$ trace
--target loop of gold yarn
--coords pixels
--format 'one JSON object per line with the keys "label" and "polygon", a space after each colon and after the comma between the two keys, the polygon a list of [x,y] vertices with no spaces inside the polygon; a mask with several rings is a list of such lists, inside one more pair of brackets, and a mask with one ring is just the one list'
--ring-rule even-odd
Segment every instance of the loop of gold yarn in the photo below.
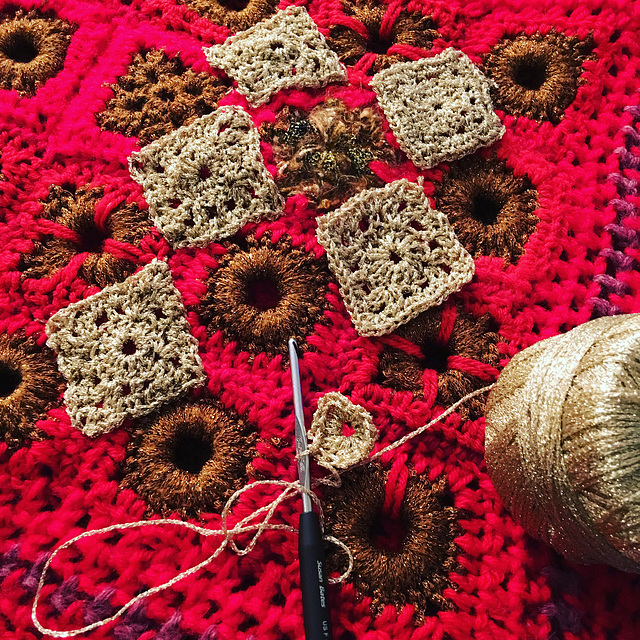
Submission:
{"label": "loop of gold yarn", "polygon": [[587,564],[604,562],[622,570],[640,573],[640,314],[598,318],[565,334],[544,340],[516,355],[504,370],[489,397],[486,409],[486,464],[496,489],[516,520],[531,534],[549,544],[571,561]]}

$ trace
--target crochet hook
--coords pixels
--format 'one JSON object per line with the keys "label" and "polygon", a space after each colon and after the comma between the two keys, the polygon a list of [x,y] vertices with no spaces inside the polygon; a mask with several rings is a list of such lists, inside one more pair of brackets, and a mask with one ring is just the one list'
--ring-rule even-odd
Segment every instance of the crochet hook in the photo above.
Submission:
{"label": "crochet hook", "polygon": [[306,429],[304,419],[298,356],[299,352],[296,340],[292,338],[288,341],[293,391],[297,464],[299,480],[304,490],[302,497],[303,508],[299,522],[299,559],[303,606],[305,640],[331,640],[332,636],[327,586],[327,576],[322,531],[318,515],[313,509],[310,493],[311,489]]}

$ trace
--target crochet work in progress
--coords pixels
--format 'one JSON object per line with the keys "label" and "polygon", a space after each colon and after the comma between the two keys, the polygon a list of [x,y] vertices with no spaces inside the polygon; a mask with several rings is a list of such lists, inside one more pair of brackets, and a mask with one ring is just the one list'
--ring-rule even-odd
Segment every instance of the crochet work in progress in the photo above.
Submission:
{"label": "crochet work in progress", "polygon": [[[97,640],[304,640],[297,528],[301,501],[295,492],[274,507],[267,528],[252,535],[287,484],[297,480],[288,338],[297,340],[312,474],[325,525],[329,577],[348,576],[328,586],[334,640],[635,640],[640,637],[640,576],[605,566],[572,563],[525,533],[502,503],[486,471],[484,441],[486,391],[515,354],[544,338],[562,334],[596,317],[640,311],[640,6],[637,0],[494,0],[281,0],[0,0],[0,639],[32,640],[97,624],[85,637]],[[103,626],[123,605],[215,555],[209,562],[169,587],[142,597]],[[127,523],[134,526],[81,538],[57,552],[62,543],[86,532]],[[460,400],[476,393],[434,425],[403,441]],[[226,531],[248,520],[256,527],[225,540]],[[140,520],[172,518],[153,527]]]}

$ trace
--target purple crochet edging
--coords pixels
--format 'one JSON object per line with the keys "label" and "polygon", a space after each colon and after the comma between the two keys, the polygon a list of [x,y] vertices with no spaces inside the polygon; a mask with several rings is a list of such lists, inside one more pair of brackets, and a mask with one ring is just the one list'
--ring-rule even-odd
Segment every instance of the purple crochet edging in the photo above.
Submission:
{"label": "purple crochet edging", "polygon": [[[167,620],[160,624],[146,616],[146,603],[141,602],[132,607],[113,628],[113,635],[116,640],[135,640],[142,634],[148,631],[154,631],[156,640],[215,640],[218,636],[215,625],[210,625],[200,636],[186,632],[181,628],[182,616],[177,611]],[[78,577],[74,575],[64,580],[50,569],[49,576],[59,587],[50,595],[50,602],[56,612],[61,613],[79,599],[85,601],[84,623],[88,625],[111,616],[116,611],[116,607],[110,603],[117,590],[112,587],[105,588],[94,598],[88,598],[78,590]],[[14,545],[0,556],[0,584],[16,571],[24,571],[20,584],[26,596],[30,598],[34,597],[45,564],[50,554],[46,553],[40,554],[34,563],[20,558],[20,545]]]}
{"label": "purple crochet edging", "polygon": [[640,213],[637,206],[629,197],[638,195],[640,187],[637,180],[626,175],[629,170],[640,171],[640,132],[634,127],[640,120],[640,104],[624,108],[626,112],[630,113],[634,119],[633,125],[628,125],[623,128],[626,146],[616,150],[619,159],[620,173],[610,174],[610,179],[616,186],[619,197],[610,202],[616,213],[616,220],[604,228],[611,234],[612,246],[600,251],[599,255],[605,258],[607,265],[607,272],[595,276],[594,280],[600,285],[600,293],[598,297],[591,300],[593,309],[592,318],[618,314],[622,309],[609,301],[609,296],[613,294],[620,296],[629,293],[628,285],[617,279],[617,274],[639,268],[637,261],[625,253],[626,248],[637,248],[640,244],[640,234],[624,224],[625,219],[638,217]]}

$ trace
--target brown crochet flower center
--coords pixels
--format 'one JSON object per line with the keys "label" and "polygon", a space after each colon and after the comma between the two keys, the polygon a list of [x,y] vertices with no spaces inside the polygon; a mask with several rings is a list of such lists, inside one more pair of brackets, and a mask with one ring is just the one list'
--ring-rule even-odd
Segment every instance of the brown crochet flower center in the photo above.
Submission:
{"label": "brown crochet flower center", "polygon": [[537,33],[532,35],[520,34],[512,39],[507,38],[496,45],[488,56],[485,65],[487,74],[495,83],[492,92],[494,105],[508,113],[523,115],[535,120],[549,120],[557,125],[566,110],[576,97],[583,65],[591,50],[592,44],[590,37],[583,41],[576,37],[568,37],[552,31],[544,35]]}
{"label": "brown crochet flower center", "polygon": [[382,38],[379,34],[373,33],[370,37],[366,44],[367,51],[380,55],[384,55],[395,43],[392,38]]}
{"label": "brown crochet flower center", "polygon": [[12,450],[24,445],[25,440],[40,440],[44,435],[35,425],[58,400],[63,387],[62,378],[58,372],[52,352],[45,347],[39,347],[34,339],[0,334],[0,439],[6,442]]}
{"label": "brown crochet flower center", "polygon": [[15,367],[12,363],[6,362],[0,362],[0,397],[5,398],[13,394],[22,382],[22,375],[19,369]]}
{"label": "brown crochet flower center", "polygon": [[439,373],[443,373],[447,371],[447,365],[448,359],[451,354],[449,346],[435,341],[426,341],[421,346],[421,348],[423,355],[420,361],[420,366],[425,369],[429,369],[434,370]]}
{"label": "brown crochet flower center", "polygon": [[109,234],[97,226],[94,219],[89,217],[79,219],[76,229],[79,236],[79,248],[81,252],[98,253],[102,253],[105,241],[109,238]]}
{"label": "brown crochet flower center", "polygon": [[58,19],[45,17],[34,11],[27,13],[19,9],[15,14],[0,18],[0,87],[30,95],[34,93],[39,85],[57,74],[63,67],[70,39],[75,27],[64,21]]}
{"label": "brown crochet flower center", "polygon": [[127,464],[122,486],[133,489],[149,503],[149,512],[164,513],[176,510],[186,515],[193,515],[203,511],[219,511],[229,495],[244,483],[247,465],[253,456],[255,436],[243,420],[211,401],[201,401],[169,405],[160,412],[142,420],[129,444]]}
{"label": "brown crochet flower center", "polygon": [[98,124],[104,129],[138,137],[140,147],[184,125],[191,124],[196,118],[212,112],[216,108],[218,101],[229,89],[230,81],[207,73],[197,73],[187,67],[178,56],[170,57],[162,50],[151,49],[143,51],[135,55],[124,76],[119,77],[116,84],[112,85],[113,97],[96,117]]}
{"label": "brown crochet flower center", "polygon": [[526,56],[514,64],[513,71],[513,78],[516,84],[530,90],[538,90],[543,85],[547,78],[547,63],[542,57],[536,56]]}
{"label": "brown crochet flower center", "polygon": [[245,307],[244,312],[256,321],[275,326],[293,320],[296,299],[300,296],[307,298],[310,293],[304,278],[299,277],[289,263],[280,261],[276,255],[264,247],[245,254],[238,254],[229,266],[228,281],[222,281],[218,291],[223,300],[240,310]]}
{"label": "brown crochet flower center", "polygon": [[246,250],[233,245],[218,270],[211,275],[208,293],[202,304],[202,312],[211,330],[222,329],[243,348],[251,351],[286,352],[287,340],[298,335],[302,346],[305,337],[320,318],[325,305],[324,293],[327,276],[323,263],[302,249],[290,247],[290,239],[283,239],[274,245],[267,240],[259,243],[252,240]]}
{"label": "brown crochet flower center", "polygon": [[282,299],[282,295],[279,289],[276,279],[265,277],[258,277],[248,282],[247,287],[247,303],[251,306],[263,311],[270,309],[274,309],[278,306]]}
{"label": "brown crochet flower center", "polygon": [[477,220],[487,225],[494,224],[498,218],[502,209],[502,205],[497,197],[493,194],[481,191],[471,198],[471,215]]}
{"label": "brown crochet flower center", "polygon": [[395,45],[406,45],[423,48],[430,48],[433,42],[439,35],[431,18],[423,15],[420,11],[394,11],[394,16],[388,16],[389,5],[375,0],[342,0],[343,13],[359,21],[366,30],[366,36],[361,31],[339,24],[330,24],[328,44],[338,55],[341,61],[347,65],[355,65],[366,53],[373,53],[377,56],[370,68],[375,73],[396,62],[406,59],[402,55],[390,54],[389,50]]}
{"label": "brown crochet flower center", "polygon": [[173,457],[173,461],[176,467],[191,474],[199,474],[213,454],[212,444],[202,433],[194,434],[186,432],[178,435],[174,444]]}
{"label": "brown crochet flower center", "polygon": [[227,26],[230,30],[235,32],[245,30],[276,12],[277,0],[180,0],[181,3],[186,4],[215,24]]}
{"label": "brown crochet flower center", "polygon": [[[450,405],[468,393],[487,383],[473,374],[473,368],[467,372],[464,362],[475,361],[480,365],[498,367],[500,360],[497,345],[499,337],[493,330],[493,323],[489,316],[475,318],[456,309],[452,325],[447,321],[443,334],[442,320],[445,308],[436,308],[424,312],[398,329],[397,334],[420,349],[421,355],[411,354],[400,346],[385,345],[382,349],[379,358],[378,384],[402,391],[410,391],[419,397],[423,396],[425,388],[425,370],[435,371],[437,375],[437,399],[445,405]],[[462,408],[465,415],[477,415],[482,411],[483,400],[475,398]]]}
{"label": "brown crochet flower center", "polygon": [[3,44],[2,52],[10,59],[17,63],[28,63],[35,59],[39,52],[34,33],[24,30],[12,32]]}
{"label": "brown crochet flower center", "polygon": [[450,170],[437,189],[436,196],[437,208],[448,217],[464,247],[475,257],[485,255],[502,257],[506,261],[516,263],[524,251],[524,245],[536,227],[539,218],[534,214],[537,208],[537,192],[526,176],[516,176],[504,163],[494,158],[485,159],[477,155],[451,164]]}
{"label": "brown crochet flower center", "polygon": [[88,254],[78,274],[88,282],[103,287],[123,280],[135,270],[135,264],[127,259],[115,257],[104,245],[109,239],[128,244],[137,245],[150,229],[150,224],[145,213],[133,204],[122,204],[112,209],[103,221],[96,218],[96,205],[103,195],[102,188],[76,187],[72,185],[54,186],[50,188],[49,198],[43,202],[44,216],[74,232],[76,237],[71,238],[63,237],[62,232],[55,232],[51,235],[43,236],[41,241],[35,242],[33,253],[23,255],[22,269],[26,277],[47,277],[65,266],[78,254]]}
{"label": "brown crochet flower center", "polygon": [[409,524],[402,517],[398,518],[392,518],[387,514],[380,510],[373,518],[369,527],[368,537],[374,546],[384,552],[388,552],[395,553],[400,551],[409,533]]}
{"label": "brown crochet flower center", "polygon": [[[404,605],[413,604],[420,616],[452,607],[442,594],[443,589],[450,586],[449,574],[456,566],[456,546],[454,541],[458,511],[452,505],[445,478],[441,478],[432,485],[425,476],[409,476],[399,512],[396,516],[384,509],[388,473],[377,465],[351,471],[343,476],[343,486],[327,495],[326,523],[328,531],[349,546],[353,556],[353,584],[360,592],[371,597],[374,609],[379,610],[386,604]],[[340,569],[341,556],[330,552],[329,562],[333,569]]]}

